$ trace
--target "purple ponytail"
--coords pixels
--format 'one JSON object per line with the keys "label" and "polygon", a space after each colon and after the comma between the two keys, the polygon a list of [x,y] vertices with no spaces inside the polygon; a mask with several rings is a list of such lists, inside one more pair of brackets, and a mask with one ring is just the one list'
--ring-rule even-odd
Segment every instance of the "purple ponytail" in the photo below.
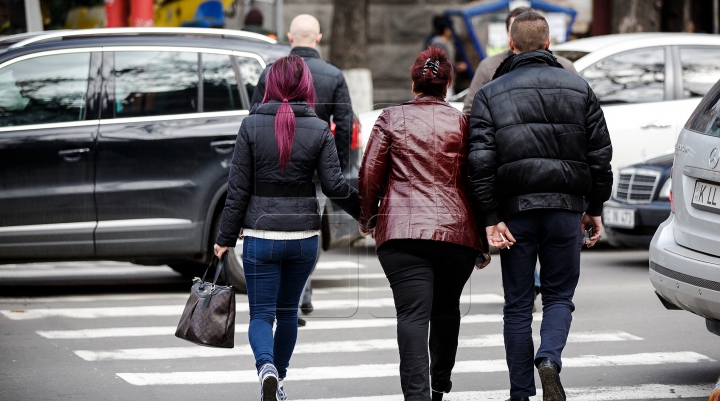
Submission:
{"label": "purple ponytail", "polygon": [[273,63],[266,77],[266,89],[263,103],[273,100],[282,102],[274,121],[275,135],[280,156],[279,162],[283,171],[291,157],[296,125],[294,113],[288,101],[302,101],[307,103],[310,107],[314,108],[315,98],[315,93],[311,74],[307,66],[301,57],[292,54],[277,60]]}

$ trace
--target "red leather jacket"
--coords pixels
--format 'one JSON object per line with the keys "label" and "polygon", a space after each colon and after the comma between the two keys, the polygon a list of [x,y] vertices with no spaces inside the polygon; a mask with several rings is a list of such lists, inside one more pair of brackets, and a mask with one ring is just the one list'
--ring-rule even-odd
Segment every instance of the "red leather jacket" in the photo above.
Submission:
{"label": "red leather jacket", "polygon": [[467,191],[468,118],[446,102],[436,97],[422,96],[412,101],[384,110],[375,123],[364,156],[359,175],[360,200],[361,212],[359,221],[362,229],[367,232],[374,228],[377,248],[389,239],[419,239],[449,242],[481,250],[479,230],[468,200]]}

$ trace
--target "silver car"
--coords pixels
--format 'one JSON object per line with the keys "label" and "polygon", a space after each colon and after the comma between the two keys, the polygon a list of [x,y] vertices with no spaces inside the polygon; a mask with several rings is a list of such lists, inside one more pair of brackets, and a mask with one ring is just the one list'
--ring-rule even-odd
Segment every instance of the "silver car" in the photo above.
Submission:
{"label": "silver car", "polygon": [[705,318],[708,330],[720,336],[720,193],[720,170],[718,166],[720,159],[720,80],[712,88],[702,100],[680,133],[676,146],[670,197],[672,212],[669,218],[659,227],[652,240],[650,248],[650,278],[662,303],[669,309],[684,309]]}

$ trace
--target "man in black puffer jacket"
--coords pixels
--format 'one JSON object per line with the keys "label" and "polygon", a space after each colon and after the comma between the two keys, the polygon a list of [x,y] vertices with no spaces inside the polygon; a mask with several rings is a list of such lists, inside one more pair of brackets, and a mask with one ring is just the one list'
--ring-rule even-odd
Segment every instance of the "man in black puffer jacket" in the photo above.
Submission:
{"label": "man in black puffer jacket", "polygon": [[[518,15],[511,28],[510,48],[515,54],[504,61],[496,71],[494,79],[480,90],[474,98],[470,120],[470,151],[468,160],[473,204],[484,212],[489,245],[501,248],[502,277],[505,294],[504,319],[504,337],[511,384],[511,400],[526,400],[535,394],[533,362],[538,368],[544,391],[543,400],[566,400],[558,374],[561,368],[561,353],[566,343],[574,308],[572,300],[579,277],[580,254],[585,226],[592,226],[592,236],[584,242],[590,247],[600,237],[602,205],[611,195],[612,179],[611,165],[612,148],[603,113],[591,88],[582,78],[562,68],[548,50],[550,42],[548,24],[542,16],[533,11]],[[543,313],[540,348],[534,358],[531,323],[534,292],[533,274],[538,256],[541,264],[540,272]]]}
{"label": "man in black puffer jacket", "polygon": [[[331,119],[336,124],[335,131],[335,142],[341,168],[344,172],[348,165],[353,123],[353,114],[349,92],[344,76],[339,68],[321,59],[316,47],[319,43],[322,37],[318,20],[311,15],[303,14],[294,18],[291,24],[288,36],[292,48],[290,53],[302,57],[310,69],[316,94],[315,112],[319,118],[329,123]],[[262,102],[266,88],[265,78],[270,67],[269,65],[262,73],[257,86],[253,94],[251,104],[255,105]]]}

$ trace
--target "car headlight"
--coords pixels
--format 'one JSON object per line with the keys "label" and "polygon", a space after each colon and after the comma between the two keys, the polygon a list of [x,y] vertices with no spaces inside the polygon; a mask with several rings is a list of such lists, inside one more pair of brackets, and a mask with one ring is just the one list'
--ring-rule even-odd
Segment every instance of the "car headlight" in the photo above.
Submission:
{"label": "car headlight", "polygon": [[659,193],[659,199],[664,200],[669,200],[672,187],[672,178],[668,178],[665,182],[661,189]]}

